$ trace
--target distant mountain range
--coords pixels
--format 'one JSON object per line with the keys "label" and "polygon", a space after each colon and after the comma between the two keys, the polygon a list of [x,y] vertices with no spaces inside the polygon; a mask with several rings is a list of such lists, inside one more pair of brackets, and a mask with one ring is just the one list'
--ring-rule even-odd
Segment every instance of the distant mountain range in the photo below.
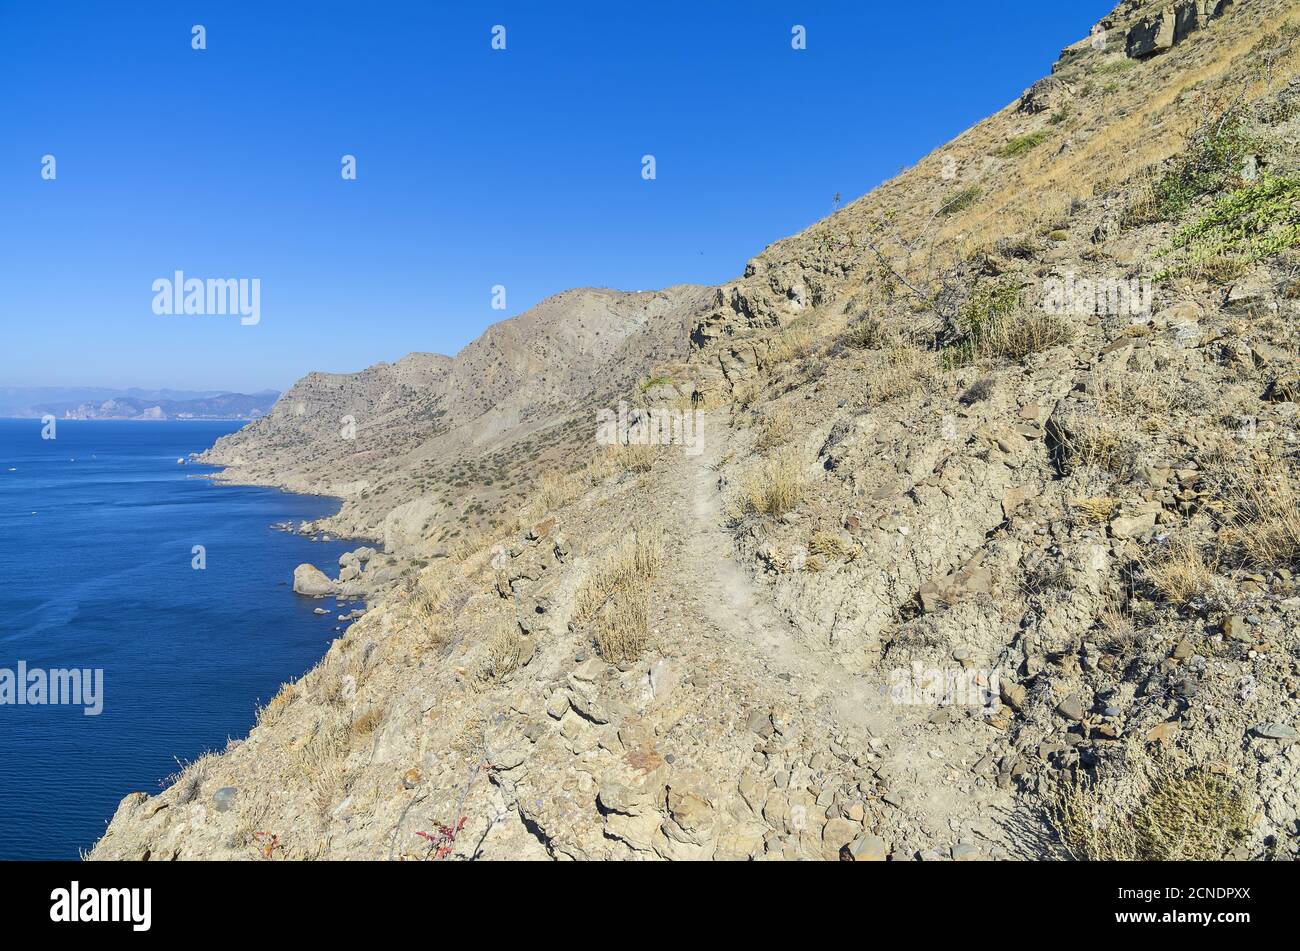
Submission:
{"label": "distant mountain range", "polygon": [[120,389],[89,387],[0,387],[0,418],[38,418],[48,414],[64,419],[138,419],[151,420],[186,419],[256,419],[266,414],[279,397],[278,391],[268,390],[247,394],[219,391],[149,390],[136,388]]}

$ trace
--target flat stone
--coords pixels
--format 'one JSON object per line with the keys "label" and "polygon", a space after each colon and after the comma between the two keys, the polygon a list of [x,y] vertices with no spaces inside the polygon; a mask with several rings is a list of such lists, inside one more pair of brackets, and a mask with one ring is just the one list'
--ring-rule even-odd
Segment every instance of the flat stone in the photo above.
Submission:
{"label": "flat stone", "polygon": [[840,850],[840,861],[885,861],[887,853],[887,846],[883,839],[875,835],[862,835],[847,844]]}
{"label": "flat stone", "polygon": [[1260,738],[1288,741],[1292,741],[1300,738],[1300,732],[1290,726],[1275,722],[1259,723],[1250,731]]}
{"label": "flat stone", "polygon": [[1081,700],[1077,695],[1073,694],[1061,700],[1057,705],[1056,709],[1059,714],[1068,719],[1076,721],[1082,720],[1084,715],[1084,708]]}

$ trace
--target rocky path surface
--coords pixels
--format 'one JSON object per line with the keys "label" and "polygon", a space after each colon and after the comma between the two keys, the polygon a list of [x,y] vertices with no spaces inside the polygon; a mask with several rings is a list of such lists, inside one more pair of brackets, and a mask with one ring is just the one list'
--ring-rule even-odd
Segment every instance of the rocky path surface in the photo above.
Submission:
{"label": "rocky path surface", "polygon": [[687,627],[708,638],[742,676],[752,680],[756,693],[784,697],[805,735],[844,750],[869,764],[883,780],[877,828],[899,858],[929,851],[932,857],[984,854],[999,850],[1006,841],[999,817],[1011,813],[1010,794],[986,784],[972,797],[972,767],[984,750],[973,746],[987,741],[987,727],[966,721],[950,723],[932,707],[902,705],[891,701],[887,670],[851,672],[826,652],[818,651],[776,607],[764,586],[735,557],[735,544],[724,519],[725,481],[718,474],[728,446],[726,418],[716,417],[707,420],[705,447],[700,455],[679,454],[661,484],[673,498],[664,508],[681,543],[668,589],[681,594],[680,610]]}

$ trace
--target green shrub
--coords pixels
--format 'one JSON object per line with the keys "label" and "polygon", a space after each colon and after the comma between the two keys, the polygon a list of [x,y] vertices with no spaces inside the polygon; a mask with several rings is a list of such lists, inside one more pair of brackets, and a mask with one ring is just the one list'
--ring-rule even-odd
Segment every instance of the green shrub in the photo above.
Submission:
{"label": "green shrub", "polygon": [[1218,200],[1201,218],[1177,232],[1170,246],[1157,256],[1172,257],[1175,261],[1164,274],[1176,274],[1191,270],[1223,270],[1224,261],[1230,263],[1235,271],[1300,245],[1300,177],[1266,177],[1248,186],[1234,191]]}
{"label": "green shrub", "polygon": [[1192,138],[1188,150],[1170,171],[1156,181],[1151,192],[1146,217],[1150,220],[1173,220],[1182,216],[1197,198],[1221,191],[1239,182],[1246,159],[1260,149],[1260,141],[1254,130],[1249,114],[1241,109],[1234,109],[1203,126]]}
{"label": "green shrub", "polygon": [[961,309],[957,323],[958,339],[942,348],[941,363],[944,369],[954,369],[969,365],[977,360],[1003,358],[1019,361],[1033,353],[1069,342],[1073,337],[1073,329],[1059,317],[1023,306],[1021,286],[1008,280],[977,284],[967,304]]}
{"label": "green shrub", "polygon": [[980,189],[973,185],[963,189],[941,206],[940,213],[945,216],[955,214],[968,208],[980,197]]}
{"label": "green shrub", "polygon": [[1025,134],[1012,139],[998,151],[998,155],[1005,158],[1011,158],[1026,153],[1041,144],[1047,137],[1047,132],[1039,131]]}

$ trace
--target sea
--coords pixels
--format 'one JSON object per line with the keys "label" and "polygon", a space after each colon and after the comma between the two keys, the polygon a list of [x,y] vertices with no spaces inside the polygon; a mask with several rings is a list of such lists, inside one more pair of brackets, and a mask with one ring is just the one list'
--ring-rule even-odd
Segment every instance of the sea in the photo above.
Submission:
{"label": "sea", "polygon": [[271,700],[281,684],[310,670],[346,625],[337,618],[359,605],[297,597],[291,587],[294,566],[307,561],[334,575],[339,555],[359,543],[335,539],[315,541],[272,526],[334,514],[339,503],[331,499],[212,482],[210,467],[177,463],[241,426],[236,421],[56,421],[53,431],[40,420],[0,420],[0,580],[7,594],[0,620],[0,859],[75,859],[101,837],[121,798],[135,790],[156,794],[184,764],[249,732],[259,705]]}

